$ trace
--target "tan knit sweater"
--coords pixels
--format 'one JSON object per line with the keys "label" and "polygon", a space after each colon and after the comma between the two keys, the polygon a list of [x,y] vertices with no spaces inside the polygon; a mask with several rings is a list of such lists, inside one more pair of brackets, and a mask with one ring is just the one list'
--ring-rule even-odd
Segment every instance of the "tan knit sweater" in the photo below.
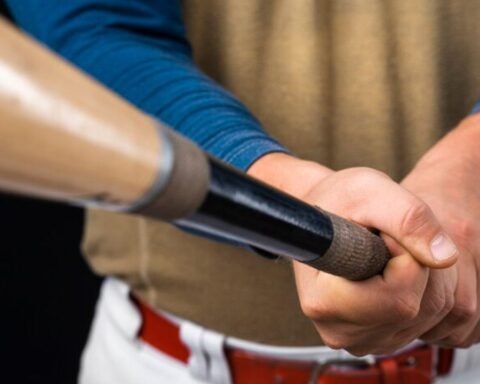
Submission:
{"label": "tan knit sweater", "polygon": [[[377,168],[399,179],[411,168],[422,153],[469,111],[480,91],[480,1],[422,0],[184,0],[185,18],[197,61],[203,70],[238,96],[258,117],[268,132],[301,157],[317,161],[337,169],[359,165]],[[229,335],[276,345],[313,345],[321,342],[309,322],[300,312],[290,265],[287,261],[273,262],[242,250],[185,234],[169,225],[140,219],[91,211],[88,218],[84,247],[88,258],[98,272],[124,277],[139,295],[152,305]]]}

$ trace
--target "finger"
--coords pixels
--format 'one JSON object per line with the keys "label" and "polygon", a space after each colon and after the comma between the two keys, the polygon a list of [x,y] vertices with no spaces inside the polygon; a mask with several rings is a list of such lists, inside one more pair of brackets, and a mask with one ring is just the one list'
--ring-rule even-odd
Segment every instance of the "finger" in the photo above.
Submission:
{"label": "finger", "polygon": [[401,255],[390,260],[386,267],[383,276],[377,276],[365,281],[355,282],[324,273],[319,272],[312,268],[299,263],[293,263],[296,270],[296,276],[310,274],[309,278],[297,279],[297,286],[304,312],[310,317],[319,321],[341,321],[361,325],[371,325],[389,323],[396,323],[400,320],[409,319],[416,316],[428,278],[428,270],[420,265],[410,255]]}
{"label": "finger", "polygon": [[[464,348],[469,347],[480,342],[480,326],[477,321],[477,323],[470,335],[466,338],[460,347]],[[453,344],[449,344],[450,346]],[[447,341],[450,342],[450,340]]]}
{"label": "finger", "polygon": [[408,191],[391,180],[383,178],[374,180],[374,176],[368,182],[361,180],[353,185],[359,195],[366,197],[353,213],[352,219],[370,227],[374,227],[389,235],[394,239],[420,262],[425,265],[434,268],[444,268],[450,266],[456,261],[457,249],[454,243],[445,232],[427,204]]}
{"label": "finger", "polygon": [[456,260],[457,251],[455,245],[445,233],[431,210],[424,202],[380,172],[365,168],[354,168],[337,172],[332,177],[332,181],[328,182],[328,176],[318,187],[314,189],[306,196],[306,200],[367,227],[375,228],[390,236],[424,265],[435,268],[443,268],[452,265]]}
{"label": "finger", "polygon": [[392,256],[396,256],[407,253],[409,252],[397,241],[386,233],[381,233],[381,236],[390,252]]}
{"label": "finger", "polygon": [[478,287],[476,272],[474,268],[470,268],[462,264],[459,269],[458,284],[455,280],[456,288],[454,298],[454,302],[449,312],[439,324],[424,334],[421,338],[427,341],[436,343],[439,342],[447,342],[451,345],[461,345],[466,341],[475,329],[480,317],[478,302],[477,285]]}
{"label": "finger", "polygon": [[346,323],[336,323],[332,322],[327,324],[315,324],[316,328],[322,339],[323,343],[334,349],[344,349],[355,355],[364,355],[370,353],[380,354],[392,352],[411,342],[415,338],[402,338],[393,333],[391,327],[374,328],[366,330],[364,327],[356,326],[352,326]]}
{"label": "finger", "polygon": [[[381,222],[381,230],[393,238],[419,261],[427,266],[435,268],[447,267],[455,263],[457,252],[456,247],[453,242],[443,230],[430,208],[420,200],[411,195],[406,191],[395,188],[386,188],[385,193],[389,193],[389,198],[376,206],[370,201],[362,207],[365,216],[362,218],[367,225],[373,225]],[[389,212],[389,220],[384,220],[385,211]],[[393,199],[390,206],[390,199]]]}

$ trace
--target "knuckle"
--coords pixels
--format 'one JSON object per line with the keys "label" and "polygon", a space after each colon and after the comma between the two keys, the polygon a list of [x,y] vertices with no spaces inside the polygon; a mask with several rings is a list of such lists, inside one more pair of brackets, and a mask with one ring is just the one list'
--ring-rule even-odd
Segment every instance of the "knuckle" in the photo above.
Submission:
{"label": "knuckle", "polygon": [[444,299],[444,303],[443,307],[439,312],[443,315],[449,314],[455,307],[455,299],[453,295],[449,295]]}
{"label": "knuckle", "polygon": [[476,301],[471,298],[465,298],[465,299],[457,301],[451,310],[451,315],[455,318],[457,322],[461,323],[465,323],[469,322],[476,316],[478,309],[478,305]]}
{"label": "knuckle", "polygon": [[353,188],[357,189],[370,185],[372,181],[390,179],[389,176],[382,172],[371,168],[365,167],[356,167],[350,169],[351,175],[351,183]]}
{"label": "knuckle", "polygon": [[453,347],[458,348],[468,348],[473,345],[473,340],[458,333],[452,333],[446,340],[447,344]]}
{"label": "knuckle", "polygon": [[345,193],[347,194],[347,201],[350,200],[358,203],[360,201],[370,198],[373,191],[371,190],[381,182],[383,183],[387,180],[391,180],[388,175],[374,169],[363,167],[355,167],[340,172],[345,172],[348,179],[348,184],[345,189]]}
{"label": "knuckle", "polygon": [[404,214],[402,219],[400,223],[400,232],[402,235],[407,237],[416,233],[425,227],[431,222],[432,214],[431,210],[427,204],[423,202],[418,200],[414,200],[410,205],[408,209]]}
{"label": "knuckle", "polygon": [[302,312],[309,318],[314,319],[318,318],[319,313],[316,305],[312,301],[311,299],[302,299],[300,303]]}
{"label": "knuckle", "polygon": [[454,299],[453,294],[445,294],[442,292],[440,293],[430,293],[428,300],[428,306],[429,314],[438,317],[442,317],[442,318],[453,310],[455,303]]}
{"label": "knuckle", "polygon": [[326,335],[322,334],[322,340],[325,344],[327,346],[332,349],[337,350],[344,349],[349,351],[353,346],[354,344],[350,338],[333,333],[327,333]]}
{"label": "knuckle", "polygon": [[421,301],[417,295],[412,293],[405,295],[400,295],[398,296],[395,304],[394,309],[396,315],[400,321],[410,321],[415,319],[418,315],[420,311],[420,307]]}
{"label": "knuckle", "polygon": [[312,296],[308,296],[303,298],[300,302],[301,309],[305,316],[311,319],[320,320],[330,316],[332,311],[320,300]]}
{"label": "knuckle", "polygon": [[478,236],[478,232],[476,230],[478,224],[474,223],[471,219],[457,219],[452,229],[452,237],[462,244],[471,244],[473,239],[474,239]]}

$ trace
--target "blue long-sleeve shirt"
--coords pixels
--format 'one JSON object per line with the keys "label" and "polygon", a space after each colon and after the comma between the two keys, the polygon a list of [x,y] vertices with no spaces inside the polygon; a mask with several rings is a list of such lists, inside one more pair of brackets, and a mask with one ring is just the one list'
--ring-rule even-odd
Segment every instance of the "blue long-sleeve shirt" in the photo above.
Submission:
{"label": "blue long-sleeve shirt", "polygon": [[5,0],[16,23],[22,28],[143,110],[152,115],[191,139],[213,155],[243,170],[247,169],[256,159],[270,152],[286,151],[283,147],[266,133],[259,123],[237,99],[198,70],[193,61],[181,15],[180,0]]}

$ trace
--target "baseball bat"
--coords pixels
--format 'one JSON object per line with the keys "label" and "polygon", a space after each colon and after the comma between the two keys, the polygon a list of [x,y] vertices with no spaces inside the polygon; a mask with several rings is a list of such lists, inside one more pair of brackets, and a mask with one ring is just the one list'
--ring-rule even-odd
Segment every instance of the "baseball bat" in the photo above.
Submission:
{"label": "baseball bat", "polygon": [[80,205],[136,214],[167,221],[250,246],[269,254],[288,257],[310,265],[320,270],[355,280],[365,279],[382,272],[390,254],[381,238],[363,227],[311,206],[254,179],[209,156],[188,140],[151,117],[143,113],[20,32],[4,20],[0,20],[0,191]]}

